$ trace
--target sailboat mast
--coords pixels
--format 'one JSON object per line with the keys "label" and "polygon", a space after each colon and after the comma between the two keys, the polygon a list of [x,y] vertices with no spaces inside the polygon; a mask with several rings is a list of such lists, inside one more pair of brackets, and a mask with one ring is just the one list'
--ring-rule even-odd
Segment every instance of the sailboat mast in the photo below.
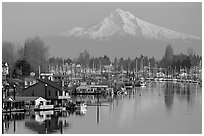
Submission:
{"label": "sailboat mast", "polygon": [[136,80],[137,78],[137,57],[136,59]]}
{"label": "sailboat mast", "polygon": [[149,63],[149,79],[150,77],[150,61]]}

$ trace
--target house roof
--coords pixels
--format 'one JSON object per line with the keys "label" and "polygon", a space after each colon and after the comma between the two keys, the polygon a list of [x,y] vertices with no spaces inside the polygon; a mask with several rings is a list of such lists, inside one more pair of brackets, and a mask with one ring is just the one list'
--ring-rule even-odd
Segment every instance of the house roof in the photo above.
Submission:
{"label": "house roof", "polygon": [[15,97],[15,101],[17,102],[24,101],[34,101],[40,97],[30,97],[24,96],[22,97]]}
{"label": "house roof", "polygon": [[52,87],[61,91],[61,86],[58,84],[52,81],[44,79],[37,79],[38,81],[48,85]]}
{"label": "house roof", "polygon": [[11,97],[7,97],[3,99],[3,102],[13,102],[15,100]]}
{"label": "house roof", "polygon": [[110,85],[111,82],[109,81],[101,81],[103,82],[99,82],[98,85]]}
{"label": "house roof", "polygon": [[75,89],[92,89],[88,86],[80,86]]}
{"label": "house roof", "polygon": [[[28,101],[34,101],[39,98],[41,97],[35,97],[21,96],[23,97],[19,96],[16,96],[15,99],[15,101],[13,97],[7,97],[3,99],[3,102],[15,102]],[[44,98],[43,97],[43,99],[44,99]]]}
{"label": "house roof", "polygon": [[105,88],[109,86],[106,85],[90,85],[91,88],[98,88],[105,87]]}
{"label": "house roof", "polygon": [[28,82],[32,82],[36,80],[35,78],[30,77],[26,77],[24,80]]}

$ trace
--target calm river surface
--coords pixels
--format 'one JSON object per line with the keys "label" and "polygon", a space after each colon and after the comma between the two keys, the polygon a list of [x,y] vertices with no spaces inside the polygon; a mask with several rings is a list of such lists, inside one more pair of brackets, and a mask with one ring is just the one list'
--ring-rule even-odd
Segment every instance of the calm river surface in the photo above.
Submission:
{"label": "calm river surface", "polygon": [[152,133],[171,133],[175,134],[182,133],[202,133],[202,88],[196,84],[173,83],[157,82],[152,82],[147,84],[147,87],[143,88],[136,88],[133,92],[133,90],[127,95],[99,97],[99,101],[95,96],[77,96],[72,98],[74,99],[86,101],[88,103],[95,103],[100,102],[101,106],[97,106],[97,104],[87,107],[78,111],[70,112],[65,111],[61,112],[47,111],[41,112],[10,114],[4,115],[5,120],[3,124],[4,129],[3,133],[11,133],[25,134],[48,133],[57,134],[64,133],[62,134],[76,133],[81,134],[88,133],[93,133],[97,134],[104,133],[115,134],[122,133],[120,134],[133,133],[143,133],[147,134]]}

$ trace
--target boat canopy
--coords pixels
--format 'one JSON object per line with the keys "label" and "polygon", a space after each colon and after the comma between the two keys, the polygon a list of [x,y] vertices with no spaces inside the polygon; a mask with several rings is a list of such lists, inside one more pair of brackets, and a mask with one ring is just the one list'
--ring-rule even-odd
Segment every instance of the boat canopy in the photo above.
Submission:
{"label": "boat canopy", "polygon": [[108,85],[90,85],[91,88],[108,88]]}
{"label": "boat canopy", "polygon": [[80,86],[76,88],[78,90],[83,89],[87,89],[85,90],[92,89],[88,86]]}

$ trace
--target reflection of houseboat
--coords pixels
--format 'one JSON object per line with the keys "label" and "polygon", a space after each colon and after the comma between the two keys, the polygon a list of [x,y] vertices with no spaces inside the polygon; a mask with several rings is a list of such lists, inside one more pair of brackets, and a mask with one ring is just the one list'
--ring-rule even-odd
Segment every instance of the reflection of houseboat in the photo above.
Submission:
{"label": "reflection of houseboat", "polygon": [[87,107],[86,103],[81,101],[77,101],[76,103],[76,107],[75,105],[76,109],[85,109]]}
{"label": "reflection of houseboat", "polygon": [[75,108],[76,106],[76,112],[75,110],[76,114],[77,115],[85,115],[87,111],[86,106],[87,108],[87,104],[85,102],[81,101],[77,101],[76,104]]}
{"label": "reflection of houseboat", "polygon": [[76,112],[76,115],[85,115],[87,111],[87,109],[85,108],[83,109],[78,110],[74,111]]}
{"label": "reflection of houseboat", "polygon": [[54,112],[52,111],[42,111],[38,112],[35,112],[35,121],[40,122],[42,122],[46,120],[50,120],[51,118],[51,114],[52,116]]}
{"label": "reflection of houseboat", "polygon": [[65,127],[69,127],[68,120],[66,118],[62,118],[62,116],[55,112],[47,111],[35,112],[34,118],[33,118],[30,120],[25,121],[25,126],[30,129],[40,134],[47,134],[54,133],[60,131],[63,133],[63,128]]}

